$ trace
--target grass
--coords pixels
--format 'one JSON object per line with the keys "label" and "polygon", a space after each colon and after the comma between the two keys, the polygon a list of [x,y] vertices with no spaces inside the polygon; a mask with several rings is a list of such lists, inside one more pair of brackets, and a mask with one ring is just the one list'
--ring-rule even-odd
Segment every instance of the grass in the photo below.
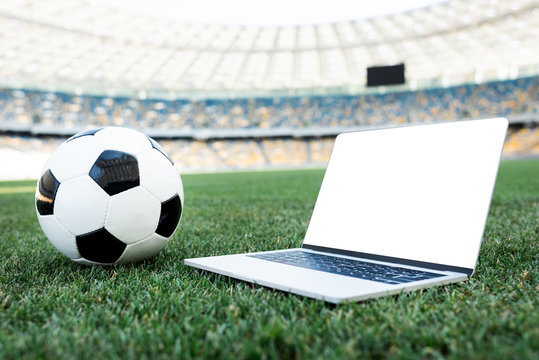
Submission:
{"label": "grass", "polygon": [[186,267],[182,264],[183,258],[300,246],[323,175],[321,170],[189,175],[183,177],[186,196],[185,211],[180,228],[167,248],[154,259],[136,264],[105,268],[80,266],[64,257],[50,245],[40,229],[35,216],[33,202],[35,182],[0,182],[0,359],[37,358],[138,358],[252,358],[414,358],[539,359],[539,280],[538,271],[539,160],[503,162],[501,166],[476,273],[469,281],[360,303],[334,305],[256,286]]}

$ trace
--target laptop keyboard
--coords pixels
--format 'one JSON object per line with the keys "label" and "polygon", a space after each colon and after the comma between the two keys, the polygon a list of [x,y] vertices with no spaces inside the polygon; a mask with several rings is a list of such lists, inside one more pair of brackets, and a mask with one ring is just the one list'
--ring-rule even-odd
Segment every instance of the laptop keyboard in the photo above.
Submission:
{"label": "laptop keyboard", "polygon": [[279,263],[301,267],[325,272],[369,280],[389,284],[400,284],[440,277],[444,275],[399,267],[390,266],[345,258],[324,255],[297,250],[298,251],[291,251],[251,254],[247,256]]}

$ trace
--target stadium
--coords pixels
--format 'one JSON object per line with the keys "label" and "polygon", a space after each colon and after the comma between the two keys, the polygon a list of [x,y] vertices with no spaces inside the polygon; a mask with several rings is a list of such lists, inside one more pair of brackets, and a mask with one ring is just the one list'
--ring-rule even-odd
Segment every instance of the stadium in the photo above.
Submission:
{"label": "stadium", "polygon": [[[539,352],[537,211],[539,192],[539,3],[534,0],[456,0],[415,2],[408,7],[374,15],[348,11],[344,18],[266,23],[245,20],[234,23],[189,18],[189,11],[180,19],[123,1],[11,0],[0,3],[0,251],[2,255],[0,278],[0,358],[274,358],[536,358]],[[301,244],[337,134],[372,129],[506,116],[509,126],[476,274],[467,282],[360,303],[329,305],[185,267],[183,258],[297,247]],[[49,245],[35,218],[34,194],[39,173],[52,152],[69,137],[84,130],[116,125],[136,129],[159,141],[182,174],[186,197],[184,218],[169,245],[155,259],[124,266],[84,268],[61,256]],[[368,71],[400,67],[404,79],[372,86]]]}

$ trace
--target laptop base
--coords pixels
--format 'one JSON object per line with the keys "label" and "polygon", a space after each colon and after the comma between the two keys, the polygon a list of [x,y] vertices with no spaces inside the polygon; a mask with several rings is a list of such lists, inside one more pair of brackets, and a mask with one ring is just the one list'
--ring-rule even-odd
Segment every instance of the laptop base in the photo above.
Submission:
{"label": "laptop base", "polygon": [[[230,255],[185,259],[186,265],[267,287],[332,303],[353,302],[384,296],[397,294],[444,284],[466,280],[467,274],[444,272],[438,272],[444,276],[403,284],[390,284],[361,279],[274,262],[252,257],[256,254],[266,254],[284,251],[303,251],[351,259],[355,259],[347,256],[327,254],[305,249],[290,249],[256,253]],[[383,263],[370,260],[360,259],[375,263]],[[411,269],[418,269],[413,267],[401,265]],[[432,270],[418,268],[422,270],[432,272]],[[400,265],[390,264],[396,266]]]}

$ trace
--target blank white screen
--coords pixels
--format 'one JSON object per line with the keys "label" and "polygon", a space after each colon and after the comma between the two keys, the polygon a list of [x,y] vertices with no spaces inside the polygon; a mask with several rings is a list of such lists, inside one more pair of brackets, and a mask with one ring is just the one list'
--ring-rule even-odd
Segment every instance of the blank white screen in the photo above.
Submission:
{"label": "blank white screen", "polygon": [[338,137],[327,169],[304,242],[306,244],[468,268],[474,268],[477,258],[486,220],[508,123],[505,118],[490,119],[367,131],[343,134]]}

